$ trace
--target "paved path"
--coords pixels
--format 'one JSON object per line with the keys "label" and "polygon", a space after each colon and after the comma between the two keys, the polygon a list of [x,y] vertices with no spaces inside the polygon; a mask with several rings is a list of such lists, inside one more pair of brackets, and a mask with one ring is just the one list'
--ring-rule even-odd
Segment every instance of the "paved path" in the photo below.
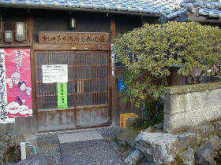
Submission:
{"label": "paved path", "polygon": [[106,127],[108,128],[103,128],[92,130],[87,131],[75,132],[69,134],[59,135],[59,139],[61,143],[62,151],[64,158],[65,162],[63,163],[66,165],[125,165],[123,161],[121,159],[119,155],[120,155],[117,149],[116,144],[106,139],[113,137],[117,132],[117,130],[110,127]]}
{"label": "paved path", "polygon": [[114,137],[120,130],[115,128],[109,127],[104,128],[92,129],[69,131],[52,133],[48,133],[40,134],[32,136],[27,139],[32,145],[36,147],[38,152],[50,157],[57,165],[63,164],[61,165],[125,165],[120,156],[117,145],[109,139]]}
{"label": "paved path", "polygon": [[125,165],[121,159],[118,152],[114,147],[114,143],[103,140],[91,140],[89,141],[80,142],[68,143],[62,144],[62,150],[65,162],[63,163],[66,165]]}

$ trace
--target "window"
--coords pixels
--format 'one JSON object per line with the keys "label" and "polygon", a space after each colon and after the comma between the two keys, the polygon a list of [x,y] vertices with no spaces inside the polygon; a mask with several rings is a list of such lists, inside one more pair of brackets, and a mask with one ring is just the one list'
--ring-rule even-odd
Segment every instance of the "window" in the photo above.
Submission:
{"label": "window", "polygon": [[12,17],[0,16],[0,43],[3,44],[9,45],[14,44],[12,45],[20,44],[24,44],[28,42],[27,31],[27,22],[25,18],[23,17]]}

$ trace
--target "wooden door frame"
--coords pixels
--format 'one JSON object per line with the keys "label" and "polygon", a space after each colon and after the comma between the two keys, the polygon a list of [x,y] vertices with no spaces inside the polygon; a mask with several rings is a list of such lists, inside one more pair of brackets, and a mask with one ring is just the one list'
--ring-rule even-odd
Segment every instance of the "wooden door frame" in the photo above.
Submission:
{"label": "wooden door frame", "polygon": [[[80,43],[73,46],[72,44],[65,44],[61,45],[51,44],[42,44],[34,43],[31,52],[32,75],[33,101],[33,116],[36,121],[38,126],[38,113],[42,113],[37,108],[37,98],[36,91],[37,87],[36,78],[37,71],[36,69],[37,63],[35,54],[38,52],[46,52],[50,51],[59,52],[69,51],[78,52],[106,52],[108,55],[108,69],[109,67],[108,76],[108,106],[108,111],[109,119],[110,119],[108,123],[96,126],[86,127],[81,127],[76,125],[76,128],[72,128],[75,129],[94,128],[99,127],[110,125],[112,124],[112,88],[113,90],[112,70],[111,43],[98,43],[80,44]],[[75,107],[77,108],[64,109],[59,111],[71,110],[75,109],[75,120],[77,123],[77,116],[76,114],[79,107]],[[61,129],[64,130],[69,130],[69,128],[65,129]],[[90,107],[87,107],[88,110],[90,110]],[[92,106],[93,108],[97,106]],[[103,105],[98,105],[101,106]],[[57,131],[59,130],[54,130]]]}

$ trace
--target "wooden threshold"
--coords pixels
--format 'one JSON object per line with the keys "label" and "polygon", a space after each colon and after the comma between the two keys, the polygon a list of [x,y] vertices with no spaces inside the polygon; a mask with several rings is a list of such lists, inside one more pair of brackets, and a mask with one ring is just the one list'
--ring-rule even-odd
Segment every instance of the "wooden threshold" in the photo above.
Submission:
{"label": "wooden threshold", "polygon": [[76,126],[76,128],[70,128],[64,129],[50,130],[46,131],[48,130],[42,131],[41,130],[37,132],[40,134],[43,133],[57,132],[59,132],[63,131],[61,132],[68,131],[79,131],[83,130],[81,131],[86,130],[96,128],[108,127],[112,125],[112,121],[110,119],[110,121],[104,124],[98,125],[99,126],[84,127]]}
{"label": "wooden threshold", "polygon": [[55,51],[58,50],[62,51],[73,50],[82,50],[86,51],[87,50],[109,50],[110,48],[110,44],[108,43],[99,44],[97,43],[86,43],[66,44],[61,45],[57,44],[36,44],[36,42],[33,46],[33,48],[35,51],[38,50]]}
{"label": "wooden threshold", "polygon": [[27,48],[28,46],[28,48],[32,46],[29,44],[0,44],[0,48]]}

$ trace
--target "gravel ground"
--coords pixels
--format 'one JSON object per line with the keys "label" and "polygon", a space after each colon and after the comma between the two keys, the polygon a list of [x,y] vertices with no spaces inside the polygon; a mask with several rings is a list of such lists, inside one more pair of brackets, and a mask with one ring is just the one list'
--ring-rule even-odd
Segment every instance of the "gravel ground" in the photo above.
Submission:
{"label": "gravel ground", "polygon": [[63,163],[66,165],[125,165],[123,161],[121,159],[119,155],[120,155],[114,146],[114,144],[115,143],[104,140],[91,140],[93,141],[89,141],[70,143],[62,144],[61,146],[65,162]]}

